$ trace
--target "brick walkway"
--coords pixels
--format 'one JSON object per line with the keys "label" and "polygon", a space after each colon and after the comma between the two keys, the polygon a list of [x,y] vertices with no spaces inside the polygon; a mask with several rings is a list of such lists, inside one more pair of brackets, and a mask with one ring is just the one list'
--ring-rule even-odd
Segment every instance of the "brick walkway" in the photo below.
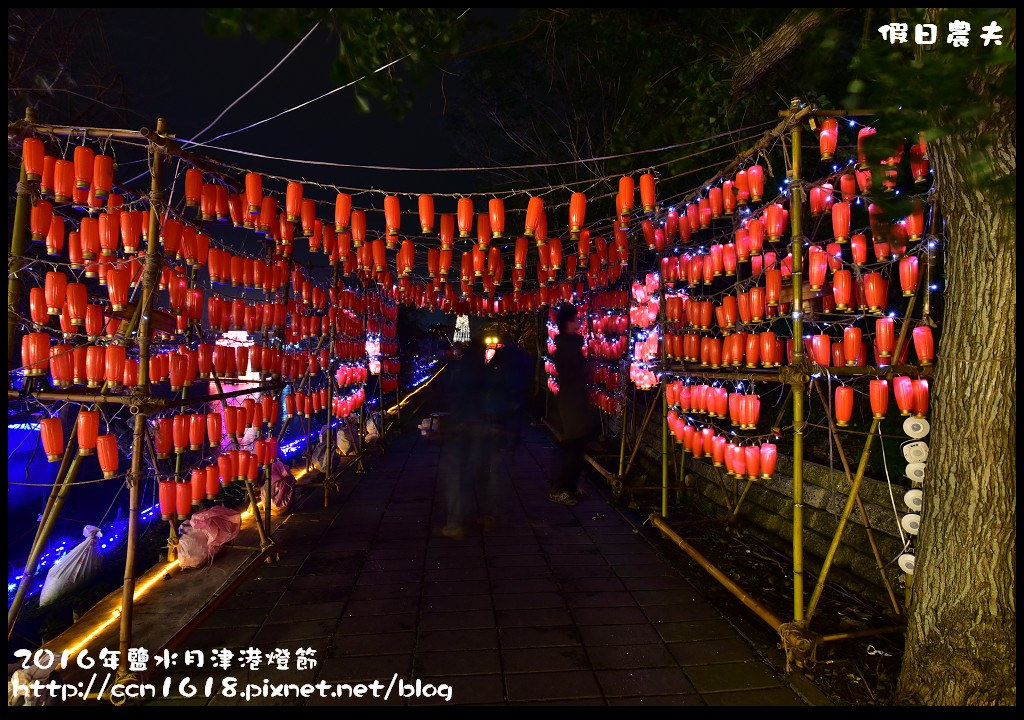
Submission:
{"label": "brick walkway", "polygon": [[[452,704],[604,704],[741,705],[805,704],[786,682],[758,658],[748,643],[619,513],[593,492],[572,509],[548,502],[545,475],[553,464],[555,451],[545,432],[533,427],[525,433],[523,445],[503,468],[510,491],[501,525],[487,534],[475,525],[461,542],[435,536],[445,512],[439,473],[440,450],[410,431],[390,443],[387,454],[371,461],[370,472],[348,485],[327,510],[319,506],[319,491],[276,534],[284,550],[281,561],[258,572],[185,643],[187,648],[316,649],[319,663],[313,671],[232,671],[242,688],[246,683],[382,681],[385,689],[393,677],[452,686]],[[384,698],[322,699],[252,699],[248,704],[385,704]],[[176,700],[159,704],[244,704],[243,699],[220,696],[209,699]],[[395,693],[387,704],[439,703],[438,698],[403,699]],[[210,676],[206,669],[191,672],[193,681]],[[172,676],[173,687],[186,672]],[[216,688],[225,672],[214,675]]]}

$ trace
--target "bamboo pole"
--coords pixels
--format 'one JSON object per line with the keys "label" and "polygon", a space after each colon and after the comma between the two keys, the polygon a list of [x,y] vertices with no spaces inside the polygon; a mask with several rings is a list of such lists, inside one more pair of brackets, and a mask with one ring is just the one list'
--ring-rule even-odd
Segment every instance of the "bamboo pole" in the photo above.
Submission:
{"label": "bamboo pole", "polygon": [[55,480],[53,500],[52,504],[48,505],[49,513],[44,515],[44,519],[40,525],[13,601],[8,611],[8,638],[10,638],[32,582],[35,578],[39,560],[44,547],[52,532],[65,500],[79,469],[82,457],[76,453],[59,488]]}
{"label": "bamboo pole", "polygon": [[[622,478],[623,474],[625,461],[626,435],[628,420],[628,414],[630,403],[623,401],[623,405],[620,428],[620,441],[618,471],[618,478]],[[621,364],[620,371],[621,373]]]}
{"label": "bamboo pole", "polygon": [[[827,576],[833,562],[848,521],[854,507],[864,475],[874,439],[879,426],[879,418],[873,418],[860,459],[855,477],[852,482],[848,498],[832,540],[807,609],[807,623],[811,617],[823,591]],[[910,298],[899,337],[896,345],[894,357],[898,357],[905,343],[911,316],[917,295]],[[894,374],[890,371],[889,378]]]}
{"label": "bamboo pole", "polygon": [[[798,118],[792,128],[791,167],[792,200],[790,206],[793,298],[792,302],[793,352],[792,366],[799,366],[803,363],[802,320],[803,313],[802,292],[803,277],[802,260],[803,256],[802,217],[801,157],[802,123],[799,99],[795,98],[791,102],[789,119]],[[803,462],[804,384],[793,383],[793,416],[794,428],[793,451],[793,535],[794,621],[801,624],[804,618],[803,535]]]}
{"label": "bamboo pole", "polygon": [[[661,478],[662,482],[661,503],[661,514],[663,518],[667,518],[668,512],[668,460],[669,444],[668,437],[669,429],[667,416],[668,412],[667,393],[664,387],[664,379],[659,385],[662,410],[661,437],[662,442],[661,457]],[[659,289],[661,300],[659,304],[659,312],[662,330],[664,330],[666,322],[666,310],[664,277],[659,272]],[[663,331],[660,343],[661,353],[660,361],[663,368],[666,364],[666,345]]]}
{"label": "bamboo pole", "polygon": [[[29,225],[31,188],[28,181],[24,158],[21,159],[19,180],[17,188],[17,198],[14,217],[14,223],[10,247],[8,301],[8,366],[11,370],[15,341],[15,334],[17,326],[18,307],[21,299],[21,283],[19,273],[21,269],[25,243],[26,232]],[[25,122],[34,122],[36,118],[36,109],[28,106],[25,112]]]}
{"label": "bamboo pole", "polygon": [[[923,317],[926,322],[930,319],[931,311],[931,283],[935,254],[931,244],[932,240],[927,240],[925,249],[926,255],[925,280],[925,287],[923,300],[922,313]],[[934,237],[937,233],[940,225],[940,211],[937,196],[932,200],[932,211],[930,221],[930,229],[929,234]]]}
{"label": "bamboo pole", "polygon": [[822,643],[838,641],[863,637],[868,637],[876,635],[898,633],[904,633],[907,627],[900,625],[877,628],[870,628],[862,630],[826,635],[819,638],[818,642]]}
{"label": "bamboo pole", "polygon": [[749,490],[756,482],[749,479],[738,499],[735,507],[732,511],[729,519],[727,522],[731,523],[737,520],[740,508]]}
{"label": "bamboo pole", "polygon": [[[143,447],[146,423],[146,413],[139,412],[135,417],[131,471],[128,476],[129,492],[129,512],[126,553],[119,636],[119,647],[120,651],[118,673],[122,677],[128,674],[128,650],[131,643],[133,607],[135,580],[135,556],[138,544],[140,503],[141,498]],[[160,271],[160,259],[158,251],[158,240],[161,208],[163,203],[161,186],[162,170],[162,155],[151,145],[152,158],[149,229],[148,244],[142,281],[143,293],[140,301],[141,311],[138,334],[139,356],[138,390],[141,397],[149,398],[151,394],[149,371],[151,335],[151,309]],[[158,135],[166,134],[166,120],[158,118],[156,131]]]}
{"label": "bamboo pole", "polygon": [[[658,396],[656,395],[649,407],[639,431],[635,436],[635,443],[625,470],[623,477],[628,476],[636,456],[642,443],[643,435],[653,415],[654,411],[658,405]],[[657,393],[663,393],[663,388],[659,385]]]}
{"label": "bamboo pole", "polygon": [[683,364],[665,366],[665,370],[675,376],[680,377],[691,377],[715,379],[724,379],[736,381],[751,381],[774,382],[780,381],[780,373],[776,371],[753,372],[749,370],[745,371],[739,369],[725,368],[718,370],[689,370]]}
{"label": "bamboo pole", "polygon": [[733,595],[775,630],[778,630],[784,622],[769,609],[755,599],[741,587],[703,556],[700,552],[681,537],[666,523],[664,519],[656,514],[651,514],[649,519],[654,526],[675,543]]}

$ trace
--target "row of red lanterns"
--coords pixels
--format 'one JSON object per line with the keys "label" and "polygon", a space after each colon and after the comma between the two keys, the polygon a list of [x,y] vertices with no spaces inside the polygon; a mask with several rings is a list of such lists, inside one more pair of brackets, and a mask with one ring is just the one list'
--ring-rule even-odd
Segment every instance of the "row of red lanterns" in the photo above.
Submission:
{"label": "row of red lanterns", "polygon": [[601,390],[595,389],[589,392],[588,397],[589,404],[604,413],[613,416],[617,416],[621,414],[622,406],[622,399],[616,392],[605,392]]}
{"label": "row of red lanterns", "polygon": [[760,420],[760,397],[755,394],[730,393],[726,388],[706,385],[689,385],[682,380],[666,383],[666,399],[670,407],[678,407],[681,413],[707,414],[711,417],[724,419],[728,417],[733,424],[743,429],[754,429]]}
{"label": "row of red lanterns", "polygon": [[[898,376],[893,379],[893,390],[901,415],[908,416],[912,414],[917,417],[924,417],[928,410],[929,402],[929,384],[927,379],[914,379],[903,376]],[[854,390],[851,386],[840,385],[835,392],[834,412],[837,426],[842,427],[848,426],[852,415],[854,400]],[[870,405],[875,419],[883,419],[888,411],[889,394],[887,381],[883,379],[874,379],[869,382],[869,395]]]}
{"label": "row of red lanterns", "polygon": [[668,424],[677,444],[683,445],[685,452],[692,454],[695,460],[709,455],[716,467],[725,467],[729,475],[750,480],[769,479],[774,475],[777,461],[777,446],[771,443],[762,443],[755,445],[738,445],[724,436],[716,434],[714,428],[707,427],[699,429],[691,425],[682,417],[670,411]]}

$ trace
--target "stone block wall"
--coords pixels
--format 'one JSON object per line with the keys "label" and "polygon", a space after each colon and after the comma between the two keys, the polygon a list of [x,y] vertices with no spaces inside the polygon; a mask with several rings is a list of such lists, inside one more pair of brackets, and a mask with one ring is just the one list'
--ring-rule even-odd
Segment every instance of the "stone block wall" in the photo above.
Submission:
{"label": "stone block wall", "polygon": [[[837,458],[834,469],[804,461],[804,562],[806,571],[817,576],[848,497],[849,484],[841,463]],[[755,482],[739,511],[743,528],[789,555],[792,550],[792,463],[790,458],[780,456],[774,478]],[[899,567],[894,562],[904,548],[892,500],[901,514],[906,511],[902,498],[907,488],[894,483],[905,479],[893,475],[892,497],[887,482],[865,478],[861,484],[860,495],[888,577],[901,604],[903,584]],[[886,592],[858,510],[855,506],[829,574],[829,579],[886,607],[891,605]],[[709,517],[723,518],[728,514],[724,493],[710,458],[695,460],[687,454],[685,468],[688,481],[683,491],[683,501]],[[661,463],[661,415],[657,410],[646,430],[631,475],[646,474],[644,485],[660,485]],[[859,456],[859,447],[847,448],[849,464],[854,472]],[[618,438],[620,419],[607,417],[609,434]],[[670,485],[678,488],[678,473],[670,461]],[[681,447],[670,438],[670,451],[678,460]],[[734,482],[721,468],[723,480],[730,493]],[[816,579],[806,575],[805,585],[809,595]],[[739,492],[743,491],[746,481],[740,481]]]}

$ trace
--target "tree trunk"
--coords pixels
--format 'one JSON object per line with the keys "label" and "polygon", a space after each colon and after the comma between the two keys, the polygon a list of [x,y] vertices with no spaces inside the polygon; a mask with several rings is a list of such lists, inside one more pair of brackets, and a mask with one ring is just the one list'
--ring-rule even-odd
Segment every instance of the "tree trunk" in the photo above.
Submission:
{"label": "tree trunk", "polygon": [[[1003,108],[997,104],[976,130],[928,143],[947,235],[945,313],[932,396],[932,428],[916,571],[908,616],[907,644],[898,691],[898,702],[929,705],[1016,705],[1015,610],[1015,211],[1009,199],[987,197],[969,169],[981,151],[997,177],[1015,175],[1015,104],[1011,97]],[[990,132],[997,141],[988,151],[981,147],[978,136]],[[981,88],[977,77],[967,81]]]}

